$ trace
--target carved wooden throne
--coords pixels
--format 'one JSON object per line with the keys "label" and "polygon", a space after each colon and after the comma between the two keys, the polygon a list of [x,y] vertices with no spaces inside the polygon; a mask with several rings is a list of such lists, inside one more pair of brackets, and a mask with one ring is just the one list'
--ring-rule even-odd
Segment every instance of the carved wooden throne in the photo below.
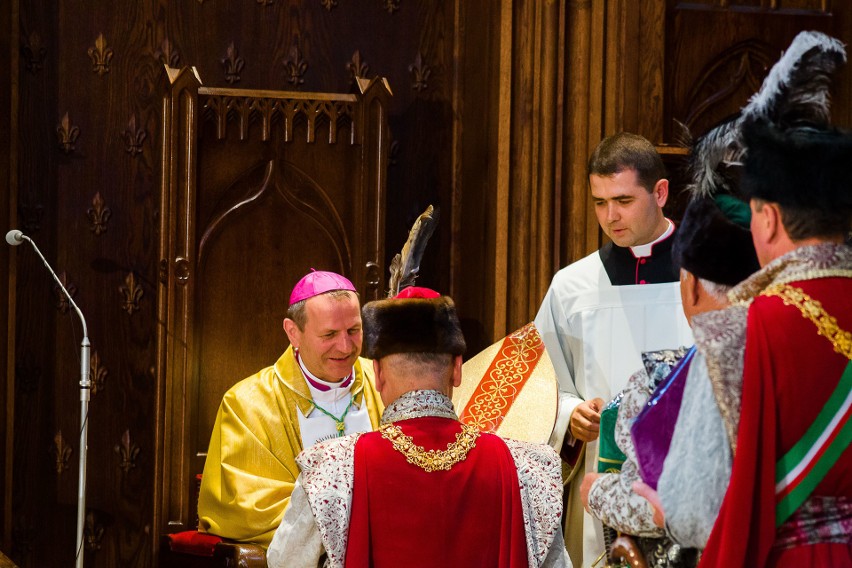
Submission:
{"label": "carved wooden throne", "polygon": [[[236,382],[275,361],[287,346],[282,327],[290,289],[310,268],[333,270],[350,277],[364,300],[374,299],[383,288],[384,203],[389,144],[387,109],[390,93],[384,79],[358,80],[359,94],[329,94],[205,88],[194,68],[167,69],[163,82],[162,189],[159,224],[160,260],[158,352],[158,430],[154,520],[157,534],[153,537],[196,529],[195,477],[202,469],[216,412],[223,393]],[[227,565],[226,556],[242,553],[235,549],[204,565]]]}

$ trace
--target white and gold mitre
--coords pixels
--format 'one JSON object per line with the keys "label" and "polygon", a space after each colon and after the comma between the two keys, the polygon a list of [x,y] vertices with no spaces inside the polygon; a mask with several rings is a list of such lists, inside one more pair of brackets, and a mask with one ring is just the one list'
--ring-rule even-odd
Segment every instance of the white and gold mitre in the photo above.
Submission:
{"label": "white and gold mitre", "polygon": [[508,438],[539,443],[547,443],[553,429],[557,414],[558,394],[556,374],[537,329],[532,322],[495,343],[464,363],[462,369],[462,384],[453,391],[453,404],[462,422],[478,427],[482,431],[493,432]]}

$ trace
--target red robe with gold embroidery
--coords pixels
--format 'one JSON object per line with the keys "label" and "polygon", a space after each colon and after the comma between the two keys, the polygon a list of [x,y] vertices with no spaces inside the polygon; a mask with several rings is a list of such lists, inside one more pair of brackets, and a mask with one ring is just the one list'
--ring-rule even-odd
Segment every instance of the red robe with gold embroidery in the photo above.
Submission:
{"label": "red robe with gold embroidery", "polygon": [[[465,459],[455,464],[450,470],[429,472],[407,462],[405,456],[378,432],[361,435],[355,447],[353,500],[346,556],[346,568],[387,567],[407,567],[524,568],[528,566],[527,546],[517,470],[509,449],[498,436],[482,433]],[[437,417],[424,417],[395,422],[402,432],[426,450],[445,450],[461,430],[461,423],[452,419]]]}
{"label": "red robe with gold embroidery", "polygon": [[[781,550],[772,548],[776,540],[775,515],[775,469],[777,460],[801,439],[836,387],[849,359],[836,352],[827,337],[818,335],[816,325],[802,316],[798,307],[785,305],[779,297],[759,296],[752,303],[748,314],[741,414],[731,480],[721,511],[701,560],[700,568],[715,567],[724,568],[778,566],[852,566],[852,543],[846,534],[846,544],[817,544]],[[852,331],[852,278],[823,278],[790,283],[821,303],[827,313],[835,317],[841,330]],[[852,497],[852,451],[847,448],[829,473],[818,485],[812,495]]]}

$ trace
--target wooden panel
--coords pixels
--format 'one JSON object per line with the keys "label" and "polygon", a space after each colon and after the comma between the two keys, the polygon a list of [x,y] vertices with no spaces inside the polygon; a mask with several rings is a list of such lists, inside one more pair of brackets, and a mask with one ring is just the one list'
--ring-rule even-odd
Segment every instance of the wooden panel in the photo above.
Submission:
{"label": "wooden panel", "polygon": [[676,2],[681,7],[711,8],[721,10],[737,10],[778,14],[782,13],[797,14],[804,12],[828,12],[832,0],[691,0]]}
{"label": "wooden panel", "polygon": [[[0,321],[5,323],[0,332],[0,367],[6,379],[0,386],[0,407],[4,410],[0,423],[0,502],[3,512],[0,522],[0,550],[11,550],[12,532],[13,468],[15,405],[14,378],[15,352],[16,250],[11,247],[5,247],[0,253],[0,266],[5,267],[7,277],[0,279]],[[0,216],[11,228],[16,226],[16,203],[18,142],[16,137],[7,135],[0,139],[0,173]],[[17,77],[19,70],[19,50],[12,47],[19,44],[19,5],[17,0],[0,4],[0,29],[4,32],[0,37],[0,53],[4,54],[0,68],[0,74],[5,77]],[[16,132],[18,128],[18,92],[7,82],[0,80],[0,132]],[[0,553],[0,566],[5,561]]]}

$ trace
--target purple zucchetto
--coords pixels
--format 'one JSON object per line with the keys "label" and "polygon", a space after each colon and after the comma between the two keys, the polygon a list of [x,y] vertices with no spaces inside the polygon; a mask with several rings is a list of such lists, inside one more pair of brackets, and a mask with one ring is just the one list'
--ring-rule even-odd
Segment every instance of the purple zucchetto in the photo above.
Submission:
{"label": "purple zucchetto", "polygon": [[301,278],[294,287],[290,296],[289,305],[292,305],[296,303],[333,290],[344,290],[357,292],[351,281],[339,274],[327,271],[317,271],[312,268],[310,273]]}

